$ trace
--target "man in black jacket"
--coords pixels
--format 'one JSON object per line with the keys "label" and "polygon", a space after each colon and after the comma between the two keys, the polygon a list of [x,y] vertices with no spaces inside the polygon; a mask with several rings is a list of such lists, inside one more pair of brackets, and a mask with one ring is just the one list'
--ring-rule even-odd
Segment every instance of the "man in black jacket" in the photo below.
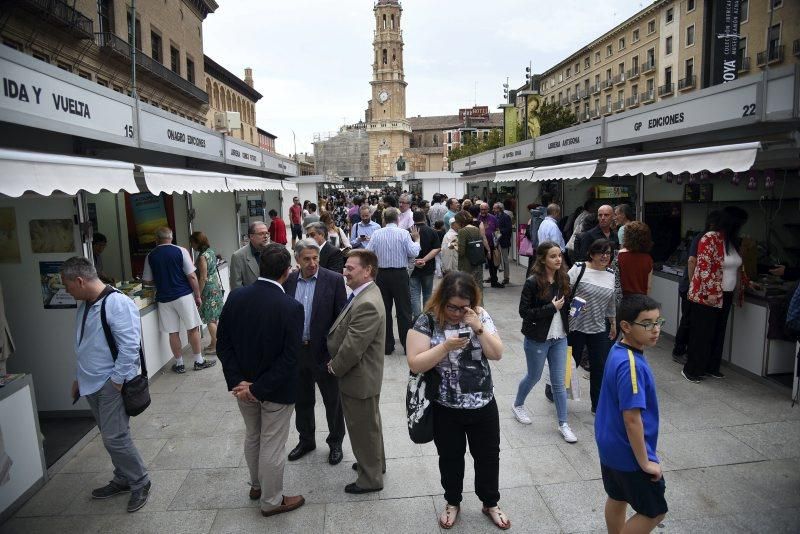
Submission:
{"label": "man in black jacket", "polygon": [[328,241],[328,231],[326,226],[322,223],[311,223],[306,228],[307,236],[315,241],[320,248],[319,255],[319,266],[339,274],[342,274],[345,262],[345,257],[339,248],[331,245]]}
{"label": "man in black jacket", "polygon": [[319,248],[315,241],[306,238],[295,245],[295,258],[300,269],[290,274],[284,285],[287,294],[304,306],[304,317],[302,343],[299,354],[299,375],[295,422],[299,437],[299,443],[288,455],[289,461],[295,461],[316,448],[315,437],[315,383],[319,389],[324,404],[328,429],[327,443],[330,449],[328,460],[331,465],[339,464],[343,458],[342,443],[345,433],[345,425],[337,379],[327,371],[327,366],[331,358],[326,343],[327,333],[346,303],[347,298],[343,276],[319,266]]}
{"label": "man in black jacket", "polygon": [[246,461],[250,471],[250,499],[260,499],[261,515],[268,516],[290,511],[300,507],[305,503],[303,496],[286,496],[282,495],[285,458],[284,452],[296,396],[298,368],[297,355],[301,345],[304,316],[303,306],[285,293],[282,284],[289,276],[291,265],[290,254],[283,245],[269,244],[260,255],[260,276],[253,284],[233,290],[223,308],[219,322],[217,352],[222,365],[228,388],[236,398],[246,426],[244,449]]}
{"label": "man in black jacket", "polygon": [[575,249],[575,256],[574,261],[589,261],[588,255],[588,251],[592,243],[599,239],[609,239],[612,243],[612,249],[615,250],[619,248],[619,242],[617,233],[612,230],[611,225],[614,213],[613,208],[609,205],[603,205],[598,208],[597,215],[597,226],[576,238]]}
{"label": "man in black jacket", "polygon": [[493,205],[493,213],[497,219],[497,229],[499,232],[499,237],[497,244],[501,253],[501,260],[504,274],[503,285],[509,284],[510,270],[509,258],[513,229],[511,216],[506,213],[502,203],[498,202]]}

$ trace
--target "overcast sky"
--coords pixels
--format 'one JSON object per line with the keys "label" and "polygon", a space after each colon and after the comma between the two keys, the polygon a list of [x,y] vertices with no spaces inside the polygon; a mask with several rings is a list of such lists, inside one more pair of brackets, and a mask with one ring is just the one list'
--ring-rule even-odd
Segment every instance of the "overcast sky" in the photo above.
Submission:
{"label": "overcast sky", "polygon": [[[219,9],[204,22],[204,52],[230,71],[243,78],[245,66],[254,68],[255,88],[264,96],[257,104],[257,125],[278,136],[277,151],[287,155],[294,152],[292,129],[296,135],[297,152],[311,152],[314,133],[335,131],[343,124],[362,120],[370,93],[374,17],[372,0],[218,0]],[[524,83],[525,66],[532,60],[534,72],[542,72],[653,1],[625,0],[403,0],[403,21],[408,116],[457,114],[459,108],[487,104],[493,112],[502,101],[502,85],[509,76],[512,88]]]}

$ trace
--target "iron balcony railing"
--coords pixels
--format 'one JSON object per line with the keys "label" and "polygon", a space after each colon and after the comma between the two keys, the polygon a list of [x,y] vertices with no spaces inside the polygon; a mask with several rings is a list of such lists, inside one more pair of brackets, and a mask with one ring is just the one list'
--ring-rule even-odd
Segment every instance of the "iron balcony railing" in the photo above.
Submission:
{"label": "iron balcony railing", "polygon": [[92,38],[93,34],[93,21],[71,6],[63,0],[21,0],[19,6],[27,9],[36,11],[43,14],[51,20],[85,38]]}
{"label": "iron balcony railing", "polygon": [[757,57],[757,66],[763,66],[769,64],[782,62],[784,59],[784,53],[785,45],[778,45],[771,48],[767,51],[758,52]]}
{"label": "iron balcony railing", "polygon": [[581,97],[578,91],[576,91],[571,97],[571,102],[576,102],[580,101]]}
{"label": "iron balcony railing", "polygon": [[591,94],[597,94],[601,92],[601,83],[599,82],[590,87],[590,90]]}
{"label": "iron balcony railing", "polygon": [[796,56],[800,56],[800,39],[795,39],[793,42],[793,54]]}
{"label": "iron balcony railing", "polygon": [[656,64],[655,59],[651,59],[650,61],[644,63],[642,67],[642,73],[645,74],[656,69]]}
{"label": "iron balcony railing", "polygon": [[623,100],[619,100],[613,104],[613,108],[615,112],[623,111],[625,108],[625,103],[624,98]]}
{"label": "iron balcony railing", "polygon": [[653,90],[652,90],[644,92],[640,96],[640,102],[644,104],[645,103],[649,103],[654,101],[655,99],[655,95]]}
{"label": "iron balcony railing", "polygon": [[637,93],[626,99],[626,103],[627,107],[637,107],[639,104],[639,96]]}
{"label": "iron balcony railing", "polygon": [[610,77],[602,82],[602,88],[605,90],[611,89],[613,85],[613,81]]}
{"label": "iron balcony railing", "polygon": [[751,68],[751,58],[749,57],[742,57],[739,66],[738,72],[749,72]]}
{"label": "iron balcony railing", "polygon": [[624,84],[626,80],[626,77],[624,72],[620,72],[620,73],[614,76],[613,81],[614,85],[617,85]]}
{"label": "iron balcony railing", "polygon": [[690,89],[695,87],[696,83],[696,75],[690,75],[678,81],[678,90],[681,91]]}
{"label": "iron balcony railing", "polygon": [[613,113],[613,105],[611,104],[609,104],[602,107],[602,111],[604,115],[608,115]]}
{"label": "iron balcony railing", "polygon": [[626,76],[628,80],[632,80],[639,77],[639,68],[638,66],[634,66],[626,72]]}
{"label": "iron balcony railing", "polygon": [[[204,104],[208,104],[208,97],[207,93],[157,61],[146,55],[137,48],[136,59],[137,65],[146,71],[175,87],[187,96],[195,99]],[[129,43],[112,33],[96,33],[96,42],[99,47],[110,51],[130,61],[131,57],[131,48]]]}
{"label": "iron balcony railing", "polygon": [[675,83],[668,83],[658,87],[658,96],[661,97],[668,96],[674,94],[674,89]]}

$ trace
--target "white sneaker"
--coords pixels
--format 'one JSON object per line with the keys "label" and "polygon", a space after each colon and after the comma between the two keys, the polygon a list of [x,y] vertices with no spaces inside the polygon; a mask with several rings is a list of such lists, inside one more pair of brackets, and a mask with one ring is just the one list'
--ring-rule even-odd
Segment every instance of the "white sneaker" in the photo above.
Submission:
{"label": "white sneaker", "polygon": [[512,410],[517,421],[523,424],[530,425],[532,422],[529,414],[527,410],[524,406],[512,406]]}
{"label": "white sneaker", "polygon": [[559,425],[559,431],[564,439],[568,443],[576,443],[578,440],[576,436],[571,429],[567,423],[563,423]]}

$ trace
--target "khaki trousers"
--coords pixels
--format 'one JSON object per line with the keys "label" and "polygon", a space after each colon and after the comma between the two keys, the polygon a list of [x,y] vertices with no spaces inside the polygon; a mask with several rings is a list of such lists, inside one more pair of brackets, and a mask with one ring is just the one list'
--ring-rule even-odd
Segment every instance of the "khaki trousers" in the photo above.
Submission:
{"label": "khaki trousers", "polygon": [[282,504],[283,479],[286,456],[285,447],[288,438],[291,416],[294,409],[294,404],[287,405],[270,402],[247,402],[238,400],[238,405],[246,426],[246,434],[244,444],[245,459],[249,468],[251,486],[262,489],[261,510],[268,511]]}
{"label": "khaki trousers", "polygon": [[386,468],[381,418],[379,408],[380,395],[364,399],[358,399],[341,393],[342,405],[346,424],[351,443],[352,449],[358,465],[358,476],[356,483],[360,488],[369,489],[383,488],[383,472]]}

